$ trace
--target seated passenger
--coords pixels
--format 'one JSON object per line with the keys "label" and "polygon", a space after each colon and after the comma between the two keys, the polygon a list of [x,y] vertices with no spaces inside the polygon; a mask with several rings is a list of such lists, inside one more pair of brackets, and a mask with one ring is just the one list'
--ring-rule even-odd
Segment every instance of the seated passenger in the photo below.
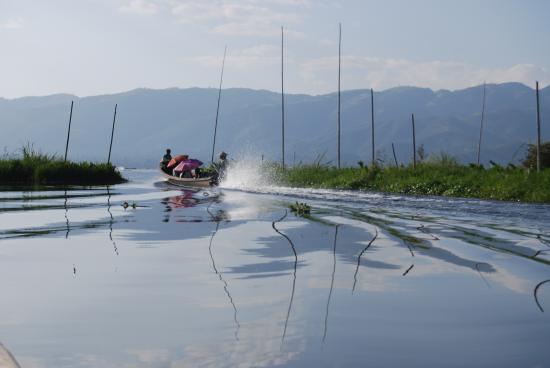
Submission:
{"label": "seated passenger", "polygon": [[182,178],[193,178],[193,176],[191,170],[186,170],[182,172],[180,176]]}

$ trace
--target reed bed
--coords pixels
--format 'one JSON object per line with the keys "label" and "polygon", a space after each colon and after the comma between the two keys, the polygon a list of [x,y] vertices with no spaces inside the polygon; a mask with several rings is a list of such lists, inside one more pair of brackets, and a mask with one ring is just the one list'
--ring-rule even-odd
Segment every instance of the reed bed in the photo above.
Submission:
{"label": "reed bed", "polygon": [[454,159],[445,158],[436,161],[417,163],[416,168],[411,165],[395,167],[384,167],[376,166],[352,168],[337,168],[329,166],[315,165],[303,165],[276,171],[278,184],[299,187],[324,188],[354,190],[363,190],[414,195],[427,195],[461,197],[528,202],[550,203],[550,169],[545,169],[538,173],[533,170],[513,166],[503,167],[496,165],[488,168],[478,165],[460,165]]}
{"label": "reed bed", "polygon": [[65,161],[55,155],[44,154],[36,151],[28,147],[23,147],[21,155],[15,156],[5,155],[0,158],[0,184],[5,185],[21,184],[30,185],[107,185],[121,183],[126,181],[120,174],[113,165],[109,163],[75,162]]}

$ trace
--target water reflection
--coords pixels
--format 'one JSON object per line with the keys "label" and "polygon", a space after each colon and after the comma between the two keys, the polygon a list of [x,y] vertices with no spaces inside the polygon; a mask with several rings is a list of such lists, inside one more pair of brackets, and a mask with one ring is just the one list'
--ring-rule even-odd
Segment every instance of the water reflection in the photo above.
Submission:
{"label": "water reflection", "polygon": [[64,214],[66,222],[66,228],[65,239],[68,239],[69,234],[70,230],[70,225],[68,215],[68,208],[67,204],[68,200],[67,194],[67,190],[65,188],[64,195],[64,206],[65,214]]}
{"label": "water reflection", "polygon": [[352,289],[352,295],[355,291],[356,284],[357,282],[357,278],[362,256],[368,249],[376,239],[378,236],[378,231],[375,227],[375,234],[374,236],[364,249],[360,252],[357,258],[357,266],[355,270],[354,277],[354,281]]}
{"label": "water reflection", "polygon": [[411,264],[402,275],[403,276],[405,276],[413,269],[414,265],[415,264]]}
{"label": "water reflection", "polygon": [[534,294],[535,301],[540,311],[544,313],[544,310],[538,299],[538,292],[540,287],[549,282],[550,282],[550,279],[549,279],[541,282],[536,285],[533,292]]}
{"label": "water reflection", "polygon": [[[422,367],[448,366],[449,360],[459,366],[543,366],[550,360],[548,324],[550,315],[545,313],[549,268],[548,215],[538,206],[521,206],[533,223],[521,221],[518,209],[473,212],[480,206],[470,204],[470,213],[457,213],[454,201],[438,202],[435,209],[415,198],[386,199],[348,199],[340,192],[333,193],[335,199],[308,199],[312,207],[311,218],[298,218],[286,210],[297,198],[229,191],[210,194],[157,185],[155,175],[139,172],[138,180],[121,186],[94,188],[68,188],[56,191],[0,193],[0,219],[0,286],[3,291],[0,313],[2,339],[25,367],[83,367],[286,366],[363,366],[369,359],[381,367],[403,366]],[[120,206],[123,202],[139,204],[124,211]],[[97,247],[108,240],[112,247]],[[69,264],[74,277],[67,277]]]}
{"label": "water reflection", "polygon": [[0,342],[0,367],[5,368],[21,368],[21,367],[11,352]]}
{"label": "water reflection", "polygon": [[111,211],[111,194],[109,186],[106,187],[107,195],[107,211],[109,215],[109,238],[113,246],[113,247],[114,252],[118,257],[119,253],[116,243],[113,238],[113,227],[114,219],[113,215]]}
{"label": "water reflection", "polygon": [[340,225],[338,223],[335,227],[332,256],[333,258],[333,265],[331,277],[331,281],[330,285],[329,292],[326,304],[326,308],[324,322],[324,327],[322,341],[324,345],[328,330],[328,321],[330,304],[332,296],[336,271],[336,250],[338,231]]}
{"label": "water reflection", "polygon": [[219,280],[223,283],[223,287],[224,291],[228,298],[228,300],[231,305],[233,309],[233,318],[235,325],[235,333],[234,331],[235,340],[239,341],[238,333],[240,328],[240,324],[238,320],[238,310],[231,295],[227,281],[223,278],[223,274],[217,269],[214,257],[213,250],[213,242],[214,238],[218,232],[221,221],[229,221],[229,217],[227,215],[224,211],[220,209],[215,213],[211,212],[210,206],[215,202],[211,202],[207,207],[207,211],[211,216],[216,225],[209,242],[209,247],[208,247],[213,270],[219,278]]}
{"label": "water reflection", "polygon": [[281,342],[284,342],[286,335],[288,323],[292,307],[295,292],[296,280],[297,267],[298,263],[298,258],[295,246],[291,239],[287,235],[283,234],[280,230],[278,230],[275,224],[284,220],[288,216],[288,211],[285,209],[284,215],[279,219],[272,222],[272,229],[280,235],[286,239],[290,246],[294,256],[294,264],[291,294],[285,320],[283,333],[282,335]]}
{"label": "water reflection", "polygon": [[[482,271],[487,272],[494,272],[494,268],[490,265],[487,263],[481,262],[479,262],[475,264],[476,269],[479,275],[489,289],[491,286],[487,280],[483,275]],[[484,268],[483,270],[481,269]]]}

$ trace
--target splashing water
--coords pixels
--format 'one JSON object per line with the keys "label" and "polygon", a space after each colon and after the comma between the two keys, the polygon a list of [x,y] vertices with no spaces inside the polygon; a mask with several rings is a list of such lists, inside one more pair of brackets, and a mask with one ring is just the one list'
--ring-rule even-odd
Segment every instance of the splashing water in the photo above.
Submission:
{"label": "splashing water", "polygon": [[275,185],[275,174],[273,170],[262,162],[258,157],[258,155],[244,155],[231,162],[225,177],[220,186],[223,188],[247,190],[265,188],[273,188]]}

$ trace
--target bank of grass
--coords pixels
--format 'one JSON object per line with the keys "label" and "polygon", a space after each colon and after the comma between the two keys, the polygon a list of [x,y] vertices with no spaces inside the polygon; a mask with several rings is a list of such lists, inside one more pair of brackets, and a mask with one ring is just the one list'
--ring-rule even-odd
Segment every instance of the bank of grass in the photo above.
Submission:
{"label": "bank of grass", "polygon": [[347,168],[338,169],[333,167],[315,165],[307,166],[299,166],[278,171],[277,177],[280,184],[297,187],[370,190],[374,191],[415,195],[432,195],[529,202],[550,202],[550,169],[546,169],[538,173],[534,171],[512,166],[502,167],[494,165],[490,168],[473,165],[461,165],[453,160],[443,160],[436,162],[427,162],[418,164],[415,170],[412,166],[390,167],[369,167]]}
{"label": "bank of grass", "polygon": [[63,160],[54,155],[49,155],[40,153],[28,148],[23,148],[21,157],[12,157],[5,155],[0,160],[0,185],[15,185],[19,184],[28,185],[108,185],[121,183],[126,181],[115,168],[112,164],[102,163],[80,162],[77,163]]}

